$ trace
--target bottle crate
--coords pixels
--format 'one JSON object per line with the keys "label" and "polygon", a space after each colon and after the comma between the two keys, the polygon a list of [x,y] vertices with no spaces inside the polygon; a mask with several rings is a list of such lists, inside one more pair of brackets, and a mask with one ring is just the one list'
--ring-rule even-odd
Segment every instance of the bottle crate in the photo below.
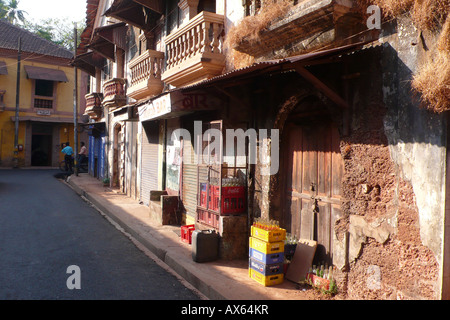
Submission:
{"label": "bottle crate", "polygon": [[272,286],[277,285],[282,283],[284,278],[284,274],[283,273],[271,275],[266,276],[251,268],[249,268],[249,277],[259,283],[265,286]]}
{"label": "bottle crate", "polygon": [[254,237],[250,237],[249,242],[249,247],[265,254],[270,254],[282,252],[284,253],[284,241],[272,242],[267,242]]}
{"label": "bottle crate", "polygon": [[220,191],[220,187],[216,185],[210,185],[210,200],[211,198],[210,205],[210,209],[217,211],[219,210],[219,203]]}
{"label": "bottle crate", "polygon": [[181,226],[181,241],[190,244],[192,243],[192,234],[195,229],[195,226],[193,225],[184,225],[186,226]]}
{"label": "bottle crate", "polygon": [[280,263],[284,262],[284,253],[282,252],[270,254],[266,254],[250,247],[249,252],[249,257],[254,259],[262,263],[267,264],[273,264]]}
{"label": "bottle crate", "polygon": [[233,187],[222,187],[222,214],[231,214],[242,213],[246,211],[246,201],[245,190],[244,186],[235,186]]}
{"label": "bottle crate", "polygon": [[208,200],[207,197],[207,184],[205,183],[201,183],[200,186],[200,206],[206,208]]}
{"label": "bottle crate", "polygon": [[253,226],[251,226],[251,235],[254,237],[267,242],[277,242],[285,240],[286,236],[286,230],[282,228],[278,228],[275,230],[266,230]]}
{"label": "bottle crate", "polygon": [[306,276],[306,280],[310,282],[314,287],[325,290],[329,290],[330,286],[330,280],[320,277],[312,273],[308,272]]}
{"label": "bottle crate", "polygon": [[197,221],[200,222],[204,223],[210,226],[215,228],[219,228],[219,215],[212,212],[205,210],[201,210],[199,207],[197,210]]}
{"label": "bottle crate", "polygon": [[249,260],[249,268],[251,268],[257,271],[265,276],[278,274],[283,273],[284,269],[283,268],[283,263],[266,264],[251,258]]}

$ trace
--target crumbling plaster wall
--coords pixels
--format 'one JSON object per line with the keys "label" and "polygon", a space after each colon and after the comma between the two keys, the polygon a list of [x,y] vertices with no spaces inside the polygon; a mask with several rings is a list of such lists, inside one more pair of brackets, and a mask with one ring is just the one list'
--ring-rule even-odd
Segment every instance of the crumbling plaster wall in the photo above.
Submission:
{"label": "crumbling plaster wall", "polygon": [[[354,94],[354,105],[366,106],[353,114],[353,134],[343,140],[341,146],[345,166],[343,210],[349,215],[339,223],[347,225],[336,230],[348,230],[349,242],[347,256],[348,271],[341,283],[350,298],[375,299],[437,299],[440,295],[442,249],[443,237],[445,182],[445,122],[443,117],[427,112],[419,107],[418,97],[414,95],[409,84],[422,58],[423,49],[417,41],[418,32],[408,18],[398,18],[396,23],[382,31],[380,68],[382,73],[380,96],[372,95],[377,91],[372,82],[373,88]],[[363,92],[368,92],[373,96],[364,102]],[[368,65],[369,69],[377,72],[376,66]],[[379,81],[373,76],[375,82]]]}

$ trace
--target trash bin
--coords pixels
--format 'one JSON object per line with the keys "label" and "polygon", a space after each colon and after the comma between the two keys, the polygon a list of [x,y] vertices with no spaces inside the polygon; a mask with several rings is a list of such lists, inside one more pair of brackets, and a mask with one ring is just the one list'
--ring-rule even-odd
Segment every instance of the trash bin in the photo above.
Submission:
{"label": "trash bin", "polygon": [[216,260],[218,258],[219,244],[219,235],[213,230],[194,230],[192,234],[192,259],[196,262],[207,262]]}

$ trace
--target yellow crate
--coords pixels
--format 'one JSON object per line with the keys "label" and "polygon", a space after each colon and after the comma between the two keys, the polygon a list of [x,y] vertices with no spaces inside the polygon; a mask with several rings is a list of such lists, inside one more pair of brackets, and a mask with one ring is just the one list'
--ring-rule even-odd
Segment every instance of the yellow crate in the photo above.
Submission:
{"label": "yellow crate", "polygon": [[250,237],[249,242],[250,247],[265,254],[271,254],[280,252],[284,252],[284,241],[274,242],[267,242],[254,237]]}
{"label": "yellow crate", "polygon": [[282,228],[276,229],[278,230],[270,231],[266,230],[252,226],[251,227],[251,234],[252,236],[265,241],[268,242],[275,242],[284,241],[286,237],[286,230]]}
{"label": "yellow crate", "polygon": [[259,283],[265,286],[270,286],[277,285],[282,283],[284,279],[284,275],[282,273],[273,275],[265,276],[255,270],[250,268],[249,271],[249,277]]}

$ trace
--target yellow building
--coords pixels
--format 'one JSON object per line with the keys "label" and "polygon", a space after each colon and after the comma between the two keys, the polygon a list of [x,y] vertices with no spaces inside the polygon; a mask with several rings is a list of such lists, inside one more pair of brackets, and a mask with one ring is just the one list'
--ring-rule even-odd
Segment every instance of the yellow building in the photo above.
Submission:
{"label": "yellow building", "polygon": [[[61,148],[62,143],[69,142],[74,147],[74,94],[75,70],[69,64],[73,56],[72,52],[37,36],[32,33],[4,21],[0,21],[0,166],[7,167],[15,165],[17,157],[17,166],[57,166],[63,159]],[[78,85],[77,89],[78,97],[86,95],[86,83],[85,74],[78,71],[77,79]],[[83,115],[85,107],[84,99],[78,98],[78,115]],[[17,151],[15,146],[16,136],[16,123],[18,124]],[[21,51],[19,60],[19,37],[21,41]],[[78,121],[81,125],[85,120],[78,117]],[[18,116],[16,119],[16,106],[18,106]],[[17,83],[18,76],[20,80],[19,87]]]}

